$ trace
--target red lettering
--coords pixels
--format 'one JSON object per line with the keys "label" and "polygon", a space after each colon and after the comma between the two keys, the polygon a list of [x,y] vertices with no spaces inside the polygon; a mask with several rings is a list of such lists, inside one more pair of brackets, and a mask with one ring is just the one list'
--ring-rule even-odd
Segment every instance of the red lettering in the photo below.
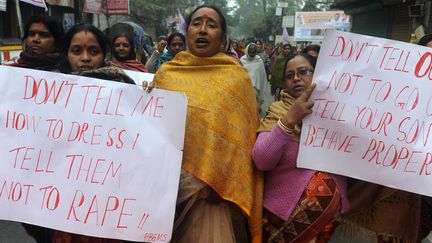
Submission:
{"label": "red lettering", "polygon": [[120,214],[118,219],[117,228],[129,228],[125,225],[121,225],[122,216],[124,215],[127,216],[132,216],[132,213],[126,213],[124,212],[125,206],[127,201],[136,201],[136,199],[129,199],[125,198],[123,201],[122,208],[120,212]]}
{"label": "red lettering", "polygon": [[[107,200],[106,205],[104,210],[104,214],[102,220],[101,226],[103,226],[105,222],[105,218],[106,218],[108,212],[113,212],[117,210],[119,206],[119,199],[117,197],[113,196],[109,196]],[[111,199],[112,200],[114,200],[114,205],[110,206]]]}
{"label": "red lettering", "polygon": [[[69,212],[67,218],[67,220],[69,220],[72,213],[73,213],[74,219],[76,221],[81,222],[78,218],[76,214],[76,208],[78,208],[82,206],[84,202],[84,195],[82,191],[76,189],[74,197],[70,206]],[[79,198],[78,200],[77,195],[77,194],[80,193]]]}

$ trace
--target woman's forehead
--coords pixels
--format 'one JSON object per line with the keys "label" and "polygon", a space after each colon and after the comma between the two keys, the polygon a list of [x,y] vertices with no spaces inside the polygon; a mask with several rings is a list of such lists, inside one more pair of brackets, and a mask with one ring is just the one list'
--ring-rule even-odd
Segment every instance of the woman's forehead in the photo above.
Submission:
{"label": "woman's forehead", "polygon": [[294,68],[298,66],[305,66],[312,67],[312,66],[306,58],[300,55],[293,57],[292,59],[288,61],[287,66],[287,67]]}
{"label": "woman's forehead", "polygon": [[88,45],[97,43],[98,46],[99,44],[99,43],[96,37],[96,35],[89,31],[79,31],[81,32],[77,32],[72,38],[71,41],[71,45],[74,44]]}
{"label": "woman's forehead", "polygon": [[48,31],[49,33],[49,30],[47,26],[41,21],[39,22],[32,23],[29,29],[29,30],[36,31]]}
{"label": "woman's forehead", "polygon": [[124,36],[120,36],[116,38],[115,41],[116,42],[121,42],[119,41],[125,42],[129,42],[128,38],[127,38]]}
{"label": "woman's forehead", "polygon": [[201,19],[206,20],[210,19],[219,23],[220,21],[220,17],[219,15],[214,9],[206,7],[203,7],[196,11],[192,17],[192,20],[197,19]]}

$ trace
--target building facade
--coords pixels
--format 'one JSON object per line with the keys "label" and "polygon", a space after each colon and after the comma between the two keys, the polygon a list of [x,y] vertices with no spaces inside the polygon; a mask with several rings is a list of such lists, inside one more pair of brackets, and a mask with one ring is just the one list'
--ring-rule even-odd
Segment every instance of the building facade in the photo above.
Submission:
{"label": "building facade", "polygon": [[432,31],[430,28],[430,13],[431,3],[430,1],[402,0],[335,0],[333,7],[344,10],[348,14],[352,16],[352,32],[367,35],[386,38],[396,40],[407,42],[413,41],[412,35],[416,29],[420,26],[424,29],[426,33]]}

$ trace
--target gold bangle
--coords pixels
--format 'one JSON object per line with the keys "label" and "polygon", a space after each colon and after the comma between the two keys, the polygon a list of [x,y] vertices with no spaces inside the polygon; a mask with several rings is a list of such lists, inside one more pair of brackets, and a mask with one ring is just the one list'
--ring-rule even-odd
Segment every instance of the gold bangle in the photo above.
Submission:
{"label": "gold bangle", "polygon": [[290,128],[283,124],[280,118],[278,121],[278,124],[280,128],[281,128],[288,133],[290,133],[290,134],[294,132],[294,128]]}

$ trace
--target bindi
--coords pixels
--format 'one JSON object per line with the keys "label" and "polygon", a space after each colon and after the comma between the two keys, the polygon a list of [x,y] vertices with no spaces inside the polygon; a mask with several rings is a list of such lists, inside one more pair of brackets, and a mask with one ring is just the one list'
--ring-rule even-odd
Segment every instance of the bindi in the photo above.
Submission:
{"label": "bindi", "polygon": [[38,33],[39,33],[41,32],[44,25],[45,24],[41,21],[43,20],[39,21],[38,23],[35,23],[35,27],[34,31]]}
{"label": "bindi", "polygon": [[[84,36],[87,37],[89,33],[88,34],[89,31],[88,30],[84,30]],[[85,42],[83,42],[82,45],[85,50],[87,47],[87,43]]]}
{"label": "bindi", "polygon": [[209,17],[207,14],[204,14],[202,17],[204,21],[207,21]]}

